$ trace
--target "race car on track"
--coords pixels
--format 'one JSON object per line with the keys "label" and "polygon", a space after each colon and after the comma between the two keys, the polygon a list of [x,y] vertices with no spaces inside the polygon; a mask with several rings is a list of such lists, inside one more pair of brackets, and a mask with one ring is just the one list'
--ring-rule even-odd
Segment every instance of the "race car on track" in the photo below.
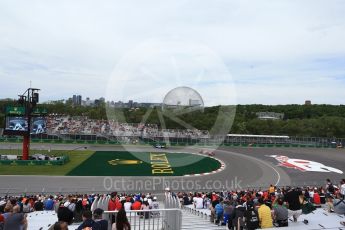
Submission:
{"label": "race car on track", "polygon": [[163,149],[167,148],[166,144],[164,143],[157,143],[153,146],[156,148],[160,148],[159,149],[165,148]]}

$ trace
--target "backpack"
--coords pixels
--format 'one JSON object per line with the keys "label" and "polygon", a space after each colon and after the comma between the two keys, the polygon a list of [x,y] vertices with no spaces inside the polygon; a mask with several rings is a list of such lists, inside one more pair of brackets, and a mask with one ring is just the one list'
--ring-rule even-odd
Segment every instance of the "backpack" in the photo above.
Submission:
{"label": "backpack", "polygon": [[335,189],[332,183],[331,182],[328,186],[328,191],[333,194],[335,191]]}
{"label": "backpack", "polygon": [[251,208],[245,211],[245,213],[244,218],[245,216],[245,223],[248,230],[255,229],[259,228],[259,220],[257,212],[253,209],[255,208]]}

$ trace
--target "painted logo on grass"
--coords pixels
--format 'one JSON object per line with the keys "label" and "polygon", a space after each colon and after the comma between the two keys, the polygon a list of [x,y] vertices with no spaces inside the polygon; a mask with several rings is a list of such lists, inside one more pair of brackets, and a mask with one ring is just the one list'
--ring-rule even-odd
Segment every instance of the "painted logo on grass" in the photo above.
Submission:
{"label": "painted logo on grass", "polygon": [[296,159],[281,155],[270,155],[267,157],[272,157],[276,159],[279,163],[279,166],[282,166],[287,168],[291,168],[304,172],[332,172],[340,174],[344,174],[341,170],[328,166],[318,162],[301,159]]}
{"label": "painted logo on grass", "polygon": [[[207,148],[213,150],[218,147],[231,129],[236,111],[236,96],[234,84],[230,73],[221,58],[209,48],[204,45],[178,39],[152,39],[138,45],[123,56],[114,69],[109,79],[106,92],[106,100],[118,102],[107,105],[107,115],[111,132],[116,134],[116,140],[126,144],[124,148],[129,151],[128,144],[134,145],[141,142],[150,143],[158,148],[162,148],[176,145],[180,147],[182,152],[188,152],[188,147],[195,147],[210,144]],[[180,158],[180,166],[192,164],[193,160]],[[129,124],[129,116],[136,124]]]}

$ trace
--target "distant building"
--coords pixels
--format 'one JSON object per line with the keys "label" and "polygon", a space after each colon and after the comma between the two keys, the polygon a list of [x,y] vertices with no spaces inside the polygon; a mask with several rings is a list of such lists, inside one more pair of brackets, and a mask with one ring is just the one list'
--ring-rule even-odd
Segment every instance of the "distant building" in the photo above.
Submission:
{"label": "distant building", "polygon": [[81,105],[82,103],[82,96],[80,95],[73,95],[72,100],[73,105]]}
{"label": "distant building", "polygon": [[132,108],[133,106],[133,100],[129,100],[128,104],[128,108]]}
{"label": "distant building", "polygon": [[305,103],[305,105],[311,105],[311,100],[306,100]]}
{"label": "distant building", "polygon": [[267,112],[260,112],[256,113],[256,114],[258,118],[258,119],[263,120],[282,120],[284,117],[284,113]]}
{"label": "distant building", "polygon": [[189,99],[189,106],[193,106],[191,107],[197,106],[201,106],[201,104],[200,100],[197,100]]}

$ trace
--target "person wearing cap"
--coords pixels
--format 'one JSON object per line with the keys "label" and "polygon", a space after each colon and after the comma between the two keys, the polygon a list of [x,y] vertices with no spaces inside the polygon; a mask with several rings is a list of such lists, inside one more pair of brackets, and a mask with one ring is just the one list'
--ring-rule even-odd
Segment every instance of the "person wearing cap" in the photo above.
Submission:
{"label": "person wearing cap", "polygon": [[99,208],[98,208],[94,210],[93,214],[94,220],[95,222],[99,223],[100,227],[100,230],[107,230],[108,228],[108,221],[102,218],[102,217],[104,210]]}

